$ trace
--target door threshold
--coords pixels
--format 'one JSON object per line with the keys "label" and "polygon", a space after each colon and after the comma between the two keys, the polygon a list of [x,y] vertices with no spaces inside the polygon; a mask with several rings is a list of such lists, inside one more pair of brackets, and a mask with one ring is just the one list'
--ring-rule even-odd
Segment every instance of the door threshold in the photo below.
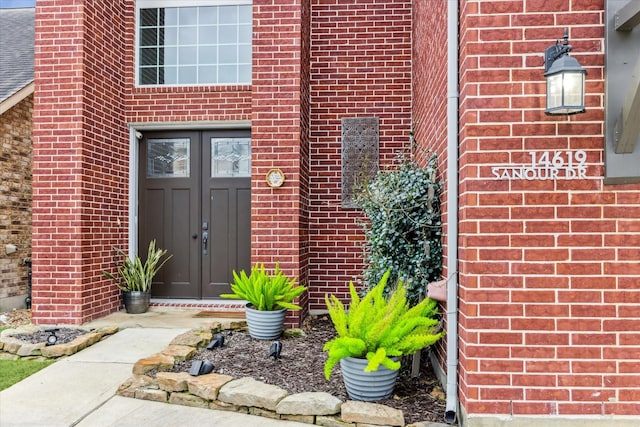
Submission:
{"label": "door threshold", "polygon": [[185,308],[209,310],[232,311],[244,311],[246,303],[246,301],[238,300],[231,301],[217,300],[178,299],[151,298],[150,303],[151,307],[176,308]]}

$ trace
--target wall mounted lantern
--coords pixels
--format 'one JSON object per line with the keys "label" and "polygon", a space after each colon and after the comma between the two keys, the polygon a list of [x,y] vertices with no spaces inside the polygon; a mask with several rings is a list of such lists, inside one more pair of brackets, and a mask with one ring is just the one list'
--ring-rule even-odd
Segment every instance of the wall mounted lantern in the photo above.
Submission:
{"label": "wall mounted lantern", "polygon": [[545,76],[547,84],[545,113],[549,115],[571,115],[585,112],[585,80],[586,72],[575,58],[568,55],[572,48],[568,43],[568,29],[565,28],[563,40],[557,40],[556,44],[545,49]]}

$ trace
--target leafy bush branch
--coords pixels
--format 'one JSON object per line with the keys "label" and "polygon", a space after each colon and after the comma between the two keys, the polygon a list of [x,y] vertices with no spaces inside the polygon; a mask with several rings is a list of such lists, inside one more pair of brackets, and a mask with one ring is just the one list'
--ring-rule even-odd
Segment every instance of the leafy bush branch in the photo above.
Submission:
{"label": "leafy bush branch", "polygon": [[[373,180],[362,187],[356,198],[356,205],[364,211],[369,220],[362,223],[366,238],[365,253],[367,267],[363,277],[365,286],[369,289],[379,282],[387,270],[390,270],[389,285],[401,280],[407,288],[407,297],[411,305],[415,305],[423,298],[427,283],[439,280],[442,270],[442,253],[440,209],[439,195],[442,185],[436,181],[437,157],[434,153],[429,159],[425,168],[410,160],[402,161],[398,167],[392,170],[380,172]],[[388,285],[385,294],[390,290]]]}

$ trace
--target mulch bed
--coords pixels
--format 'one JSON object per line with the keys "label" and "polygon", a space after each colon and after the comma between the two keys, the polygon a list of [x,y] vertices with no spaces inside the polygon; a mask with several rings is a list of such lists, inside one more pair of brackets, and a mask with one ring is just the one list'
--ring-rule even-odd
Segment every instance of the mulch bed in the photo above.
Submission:
{"label": "mulch bed", "polygon": [[[322,391],[332,394],[344,401],[348,399],[338,364],[334,369],[329,382],[325,379],[323,371],[326,355],[322,350],[323,344],[335,335],[333,328],[328,318],[310,316],[303,328],[305,335],[301,337],[284,336],[279,340],[282,344],[282,351],[279,359],[269,358],[269,352],[272,342],[253,339],[245,332],[224,333],[224,347],[211,350],[202,349],[188,361],[176,363],[172,372],[188,372],[195,360],[208,360],[214,364],[214,372],[239,378],[248,376],[260,381],[281,387],[291,393]],[[410,378],[411,357],[406,359],[403,363],[393,396],[379,403],[402,410],[407,424],[422,421],[441,421],[445,410],[444,394],[427,358],[423,357],[418,378]],[[427,351],[422,351],[425,356]],[[156,373],[150,372],[152,376]]]}
{"label": "mulch bed", "polygon": [[68,343],[72,341],[79,336],[85,335],[87,331],[78,329],[68,328],[55,328],[54,332],[46,329],[29,334],[20,334],[12,335],[13,338],[33,344],[42,343],[46,343],[49,336],[53,334],[57,337],[56,345]]}
{"label": "mulch bed", "polygon": [[[72,328],[59,328],[51,327],[32,333],[27,333],[12,335],[12,337],[31,344],[46,343],[49,336],[53,333],[58,337],[56,344],[64,344],[72,341],[79,336],[86,334],[88,331]],[[23,309],[16,310],[0,314],[0,327],[4,326],[14,328],[25,325],[31,324],[31,310]]]}

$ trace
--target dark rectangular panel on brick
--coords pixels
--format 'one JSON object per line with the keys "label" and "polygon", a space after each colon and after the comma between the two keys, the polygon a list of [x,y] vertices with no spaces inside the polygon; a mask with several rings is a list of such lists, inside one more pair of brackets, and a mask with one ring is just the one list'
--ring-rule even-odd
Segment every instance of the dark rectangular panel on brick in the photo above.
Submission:
{"label": "dark rectangular panel on brick", "polygon": [[379,121],[377,117],[366,117],[364,118],[342,118],[342,182],[341,199],[343,208],[355,208],[355,191],[359,185],[373,178],[379,169]]}

